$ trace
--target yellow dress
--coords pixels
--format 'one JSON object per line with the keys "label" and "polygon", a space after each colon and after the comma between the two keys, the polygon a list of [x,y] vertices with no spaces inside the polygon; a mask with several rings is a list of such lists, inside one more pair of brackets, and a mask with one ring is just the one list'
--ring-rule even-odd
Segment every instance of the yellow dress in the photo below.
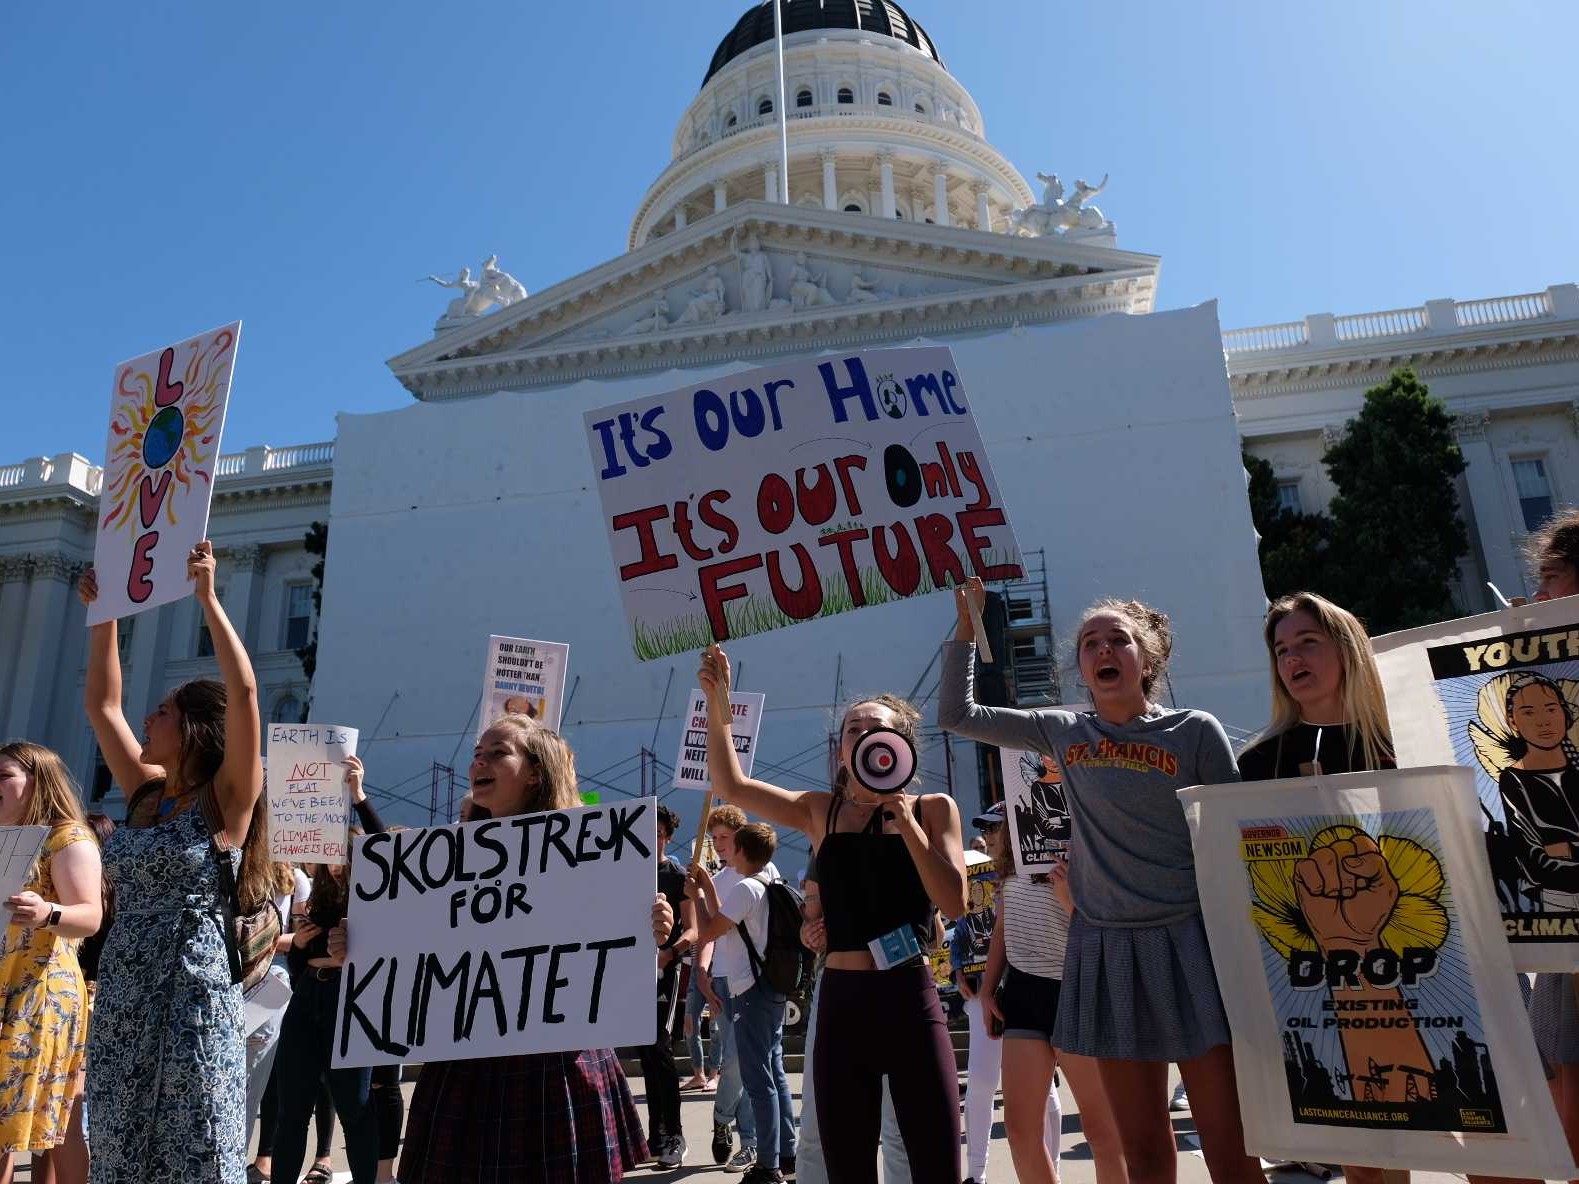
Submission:
{"label": "yellow dress", "polygon": [[[0,988],[3,992],[3,1013],[0,1017],[0,1152],[40,1151],[56,1147],[64,1140],[71,1114],[72,1086],[84,1063],[88,1022],[87,994],[77,955],[78,940],[62,938],[46,928],[30,929],[12,922],[0,936]],[[56,899],[50,868],[51,857],[75,842],[96,841],[90,829],[70,821],[53,828],[44,845],[37,870],[26,888],[55,903]]]}

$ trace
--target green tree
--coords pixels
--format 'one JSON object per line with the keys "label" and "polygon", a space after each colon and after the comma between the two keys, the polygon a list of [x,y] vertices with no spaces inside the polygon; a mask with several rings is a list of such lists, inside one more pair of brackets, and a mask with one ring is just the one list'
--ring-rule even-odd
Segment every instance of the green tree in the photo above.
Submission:
{"label": "green tree", "polygon": [[1469,542],[1460,516],[1455,480],[1467,467],[1452,432],[1452,417],[1410,369],[1401,369],[1366,393],[1363,409],[1349,424],[1344,438],[1327,450],[1323,460],[1338,492],[1331,505],[1332,544],[1328,551],[1334,597],[1366,621],[1373,634],[1435,622],[1456,615],[1449,586]]}
{"label": "green tree", "polygon": [[315,521],[311,523],[304,536],[304,549],[318,558],[312,568],[314,615],[313,629],[307,644],[295,651],[305,676],[310,684],[315,674],[318,639],[318,630],[322,607],[322,593],[328,533],[327,523]]}
{"label": "green tree", "polygon": [[1293,513],[1280,504],[1274,470],[1269,461],[1244,452],[1243,462],[1249,475],[1248,491],[1254,527],[1260,536],[1258,551],[1266,594],[1272,601],[1292,592],[1309,591],[1335,597],[1331,565],[1326,558],[1332,535],[1332,522],[1320,513]]}

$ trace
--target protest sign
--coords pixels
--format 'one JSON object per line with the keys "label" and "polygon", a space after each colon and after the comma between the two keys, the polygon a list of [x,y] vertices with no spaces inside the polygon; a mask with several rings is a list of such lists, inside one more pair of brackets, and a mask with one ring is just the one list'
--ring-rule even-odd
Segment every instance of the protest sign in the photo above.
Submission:
{"label": "protest sign", "polygon": [[1567,1180],[1575,1171],[1546,1085],[1485,870],[1472,776],[1462,768],[1442,767],[1200,787],[1179,791],[1192,834],[1203,916],[1231,1031],[1247,1151],[1268,1158]]}
{"label": "protest sign", "polygon": [[86,612],[89,626],[129,615],[186,597],[192,590],[186,567],[189,550],[206,537],[213,485],[240,327],[239,321],[125,362],[115,369],[94,560],[100,595]]}
{"label": "protest sign", "polygon": [[271,858],[278,861],[340,865],[346,862],[351,807],[343,762],[355,754],[358,730],[335,725],[309,724],[270,724],[268,735],[266,773]]}
{"label": "protest sign", "polygon": [[[688,701],[673,780],[674,787],[707,790],[712,785],[708,773],[706,748],[708,723],[706,697],[701,690],[692,690]],[[732,720],[731,730],[738,761],[745,776],[751,775],[766,695],[761,693],[731,692]]]}
{"label": "protest sign", "polygon": [[955,923],[969,927],[970,941],[962,969],[965,974],[980,974],[985,970],[992,932],[994,927],[999,887],[996,868],[990,857],[980,852],[966,851],[968,904],[967,913]]}
{"label": "protest sign", "polygon": [[656,1034],[653,997],[657,968],[650,918],[657,876],[655,800],[641,799],[628,803],[545,812],[360,837],[354,845],[347,931],[348,946],[333,1053],[335,1067],[452,1060],[651,1044]]}
{"label": "protest sign", "polygon": [[585,414],[586,432],[633,645],[639,659],[653,659],[850,610],[932,592],[975,574],[988,581],[1020,578],[1021,558],[962,383],[947,347],[866,350],[768,366]]}
{"label": "protest sign", "polygon": [[1386,694],[1393,741],[1399,766],[1456,763],[1473,772],[1496,896],[1518,970],[1579,970],[1579,606],[1560,599],[1379,637],[1373,643]]}
{"label": "protest sign", "polygon": [[482,707],[479,714],[478,735],[505,714],[524,714],[556,733],[560,728],[569,649],[567,643],[538,641],[494,635],[490,637],[485,670]]}
{"label": "protest sign", "polygon": [[49,827],[38,825],[0,826],[0,900],[4,900],[21,892],[26,885],[49,833]]}
{"label": "protest sign", "polygon": [[1028,872],[1047,871],[1064,855],[1071,839],[1072,826],[1060,768],[1054,756],[1035,752],[999,749],[1005,796],[1005,812],[1009,828],[1010,847],[1017,869]]}

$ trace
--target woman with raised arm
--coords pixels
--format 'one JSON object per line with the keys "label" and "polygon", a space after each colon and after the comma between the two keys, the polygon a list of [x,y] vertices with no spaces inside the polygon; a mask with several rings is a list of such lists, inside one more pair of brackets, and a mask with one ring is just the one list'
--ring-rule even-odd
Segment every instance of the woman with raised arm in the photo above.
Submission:
{"label": "woman with raised arm", "polygon": [[[263,782],[256,680],[247,653],[217,599],[213,551],[206,539],[191,551],[186,562],[223,681],[195,680],[176,688],[145,718],[141,740],[124,718],[115,621],[90,628],[85,708],[106,765],[128,798],[126,823],[114,832],[104,850],[104,867],[116,899],[117,919],[103,950],[89,1049],[88,1109],[92,1184],[241,1184],[245,1179],[246,1054],[242,992],[232,977],[230,951],[231,883],[236,884],[243,913],[270,899],[272,874],[260,798]],[[78,589],[85,605],[97,598],[97,581],[90,570]]]}
{"label": "woman with raised arm", "polygon": [[[918,950],[933,939],[935,909],[953,920],[967,911],[967,887],[958,811],[952,799],[943,794],[873,793],[855,781],[850,764],[856,742],[871,728],[893,728],[914,742],[920,715],[907,701],[886,694],[855,702],[840,720],[839,769],[831,792],[788,790],[743,776],[732,742],[728,659],[716,644],[704,652],[699,679],[708,700],[709,775],[718,796],[770,821],[806,833],[816,853],[827,958],[820,985],[813,1063],[815,1101],[829,1184],[872,1184],[877,1178],[883,1079],[887,1079],[915,1184],[960,1184],[959,1096],[954,1058],[929,961]],[[919,952],[903,961],[890,960],[883,938]]]}
{"label": "woman with raised arm", "polygon": [[55,1184],[82,1184],[87,1179],[88,1155],[81,1124],[80,1096],[89,1011],[88,994],[77,954],[79,941],[97,931],[103,915],[99,843],[83,818],[78,792],[58,754],[41,746],[19,740],[0,746],[0,825],[49,827],[44,844],[21,892],[3,902],[9,915],[0,944],[0,1057],[9,1069],[0,1084],[0,1181],[11,1184],[14,1152],[34,1152],[34,1180],[46,1162]]}
{"label": "woman with raised arm", "polygon": [[1172,633],[1166,615],[1135,601],[1103,600],[1086,611],[1075,636],[1079,671],[1092,700],[1093,710],[995,708],[979,705],[973,697],[973,615],[979,617],[986,591],[975,577],[956,591],[957,630],[945,645],[939,697],[939,726],[971,740],[1053,756],[1060,765],[1073,825],[1067,876],[1074,908],[1050,1044],[1064,1053],[1094,1058],[1113,1110],[1130,1184],[1170,1184],[1177,1176],[1177,1150],[1168,1107],[1168,1065],[1176,1062],[1185,1083],[1209,1172],[1216,1183],[1265,1184],[1259,1161],[1245,1154],[1230,1037],[1200,913],[1192,845],[1178,789],[1239,779],[1223,726],[1205,711],[1161,708],[1151,697],[1166,672]]}

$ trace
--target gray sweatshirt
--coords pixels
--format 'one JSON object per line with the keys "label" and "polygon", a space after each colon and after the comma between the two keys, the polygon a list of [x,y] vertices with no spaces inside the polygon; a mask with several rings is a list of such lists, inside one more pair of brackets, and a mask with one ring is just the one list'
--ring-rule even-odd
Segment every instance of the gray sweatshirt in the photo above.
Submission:
{"label": "gray sweatshirt", "polygon": [[1096,713],[1051,709],[1024,710],[976,705],[973,694],[973,642],[945,642],[937,721],[943,729],[982,743],[1052,755],[1061,767],[1073,828],[1069,868],[1071,893],[1082,918],[1097,925],[1131,927],[1164,925],[1199,912],[1193,854],[1187,824],[1175,791],[1189,786],[1239,781],[1231,746],[1218,720],[1203,711],[1160,709],[1119,726],[1105,722]]}

